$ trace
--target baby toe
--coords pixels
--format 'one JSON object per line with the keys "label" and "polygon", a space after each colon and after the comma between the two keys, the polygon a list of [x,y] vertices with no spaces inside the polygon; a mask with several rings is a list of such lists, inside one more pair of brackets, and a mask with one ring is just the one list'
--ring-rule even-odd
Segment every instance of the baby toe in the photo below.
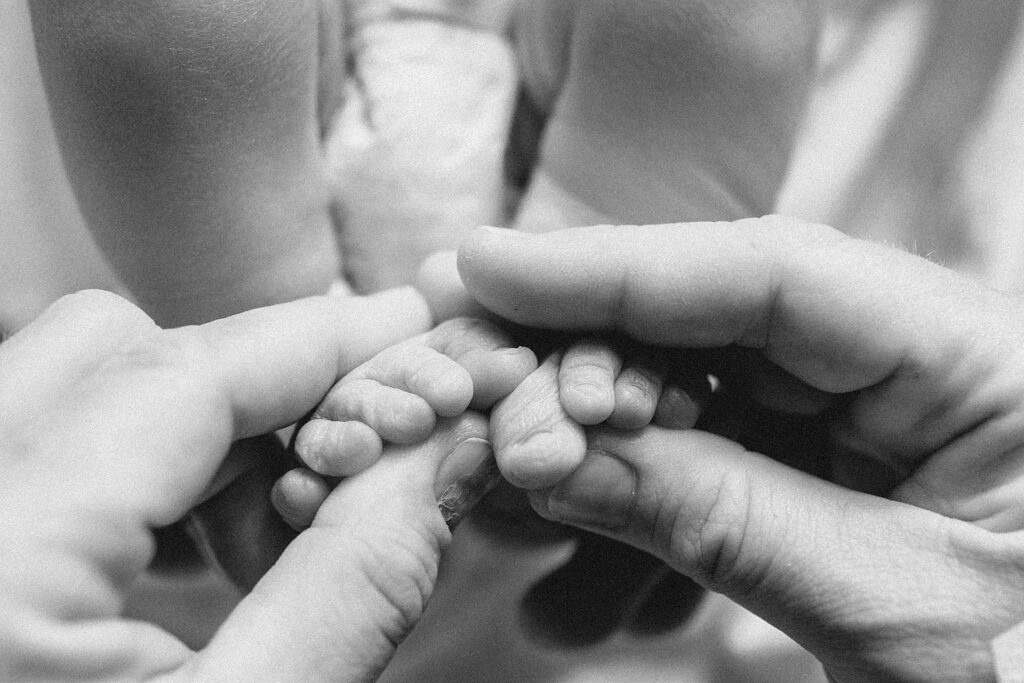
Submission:
{"label": "baby toe", "polygon": [[457,318],[441,324],[430,333],[430,342],[434,348],[456,362],[465,369],[471,379],[473,390],[470,406],[475,409],[487,409],[500,399],[506,396],[531,372],[537,368],[536,355],[528,348],[515,345],[508,331],[489,321],[476,318]]}
{"label": "baby toe", "polygon": [[405,378],[404,383],[408,391],[424,399],[438,415],[445,417],[453,417],[462,413],[468,408],[473,396],[473,380],[469,373],[457,362],[439,352],[428,349],[423,350],[427,352],[421,356],[418,366],[410,369]]}
{"label": "baby toe", "polygon": [[537,368],[537,358],[533,351],[525,346],[514,348],[504,348],[486,351],[482,350],[468,352],[460,358],[460,362],[473,380],[473,397],[469,407],[478,410],[488,410],[498,401],[507,396]]}
{"label": "baby toe", "polygon": [[689,429],[695,426],[702,412],[702,403],[693,392],[675,384],[671,384],[664,387],[658,402],[653,421],[659,426],[669,429]]}
{"label": "baby toe", "polygon": [[612,414],[616,406],[615,382],[622,365],[621,357],[610,345],[599,340],[587,340],[573,344],[564,354],[558,374],[559,394],[565,412],[579,424],[591,425],[603,422]]}
{"label": "baby toe", "polygon": [[365,423],[354,421],[335,421],[323,419],[312,419],[301,427],[296,437],[295,451],[302,462],[313,471],[326,476],[350,476],[366,469],[380,458],[383,447],[381,438],[376,431]]}
{"label": "baby toe", "polygon": [[503,475],[513,484],[522,488],[535,489],[554,485],[578,467],[586,451],[586,438],[582,428],[566,414],[559,399],[557,377],[561,354],[554,354],[509,395],[495,406],[491,416],[491,433],[496,459]]}
{"label": "baby toe", "polygon": [[275,509],[285,522],[295,530],[300,531],[311,525],[318,509],[330,492],[330,487],[322,477],[307,468],[296,468],[289,471],[276,481],[271,491],[271,501]]}
{"label": "baby toe", "polygon": [[615,409],[607,421],[609,425],[618,429],[639,429],[649,424],[653,420],[662,390],[662,378],[659,373],[645,367],[631,366],[622,370],[615,382],[614,390],[615,398]]}
{"label": "baby toe", "polygon": [[316,416],[339,422],[362,422],[373,430],[384,440],[396,443],[416,443],[423,440],[432,432],[436,419],[434,408],[423,398],[400,388],[384,385],[373,379],[358,379],[335,387],[317,410]]}

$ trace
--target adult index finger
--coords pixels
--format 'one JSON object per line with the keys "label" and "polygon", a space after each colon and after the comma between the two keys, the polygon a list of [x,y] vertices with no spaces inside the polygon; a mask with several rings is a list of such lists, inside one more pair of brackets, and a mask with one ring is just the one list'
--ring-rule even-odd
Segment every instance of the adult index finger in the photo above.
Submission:
{"label": "adult index finger", "polygon": [[317,297],[250,311],[190,329],[203,342],[211,357],[210,365],[228,398],[235,420],[235,438],[252,436],[276,429],[296,421],[321,399],[337,379],[384,348],[428,329],[433,322],[424,299],[411,288],[397,288],[369,297]]}
{"label": "adult index finger", "polygon": [[890,248],[850,238],[828,227],[776,216],[725,223],[694,223],[647,226],[598,226],[534,235],[496,229],[478,228],[459,251],[459,270],[470,293],[489,309],[518,323],[562,330],[619,330],[642,342],[677,347],[700,348],[737,345],[761,349],[766,357],[809,384],[826,391],[848,391],[875,384],[909,361],[931,363],[949,355],[950,340],[967,342],[974,330],[990,336],[993,321],[1012,319],[1009,299],[921,258]]}

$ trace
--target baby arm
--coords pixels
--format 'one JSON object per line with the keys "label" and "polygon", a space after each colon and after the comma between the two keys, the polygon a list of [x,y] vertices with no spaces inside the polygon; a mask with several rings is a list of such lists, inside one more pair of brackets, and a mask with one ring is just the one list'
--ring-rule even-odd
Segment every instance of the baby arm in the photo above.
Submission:
{"label": "baby arm", "polygon": [[250,308],[325,292],[337,274],[337,253],[329,219],[320,137],[324,119],[336,100],[324,75],[342,72],[340,3],[305,0],[283,3],[265,0],[214,3],[32,0],[31,6],[40,62],[67,168],[87,222],[101,250],[135,298],[164,327],[202,322]]}
{"label": "baby arm", "polygon": [[433,431],[438,417],[455,417],[468,409],[485,410],[510,393],[537,367],[536,357],[530,349],[514,346],[508,333],[488,321],[457,317],[424,334],[388,348],[341,379],[296,434],[293,450],[306,467],[290,471],[277,483],[272,494],[275,506],[287,522],[298,529],[309,525],[331,487],[323,477],[348,477],[366,469],[380,458],[384,443],[413,444],[425,440]]}

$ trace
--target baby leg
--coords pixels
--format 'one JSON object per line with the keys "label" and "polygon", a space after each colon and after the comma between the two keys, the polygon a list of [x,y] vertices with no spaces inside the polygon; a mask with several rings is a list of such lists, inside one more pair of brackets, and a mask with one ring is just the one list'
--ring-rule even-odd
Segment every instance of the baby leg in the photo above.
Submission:
{"label": "baby leg", "polygon": [[515,224],[521,229],[543,231],[571,225],[727,220],[770,212],[790,155],[790,148],[813,73],[817,22],[813,3],[806,0],[766,1],[730,4],[727,9],[712,0],[659,0],[642,4],[619,0],[550,2],[531,0],[521,4],[515,19],[516,46],[524,79],[524,98],[538,126],[536,164]]}
{"label": "baby leg", "polygon": [[67,169],[92,234],[114,270],[145,310],[164,326],[200,323],[251,308],[325,292],[338,272],[338,257],[330,220],[321,149],[320,120],[336,99],[319,81],[339,82],[342,71],[340,3],[322,0],[197,3],[159,2],[139,6],[122,2],[61,3],[37,0],[31,3],[41,65]]}

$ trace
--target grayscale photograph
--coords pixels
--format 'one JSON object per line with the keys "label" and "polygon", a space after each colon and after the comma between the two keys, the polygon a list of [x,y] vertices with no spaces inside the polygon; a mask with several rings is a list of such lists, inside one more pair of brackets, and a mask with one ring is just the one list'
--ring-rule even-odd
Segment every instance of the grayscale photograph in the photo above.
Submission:
{"label": "grayscale photograph", "polygon": [[269,683],[1024,683],[1024,0],[0,0],[0,682],[149,681]]}

